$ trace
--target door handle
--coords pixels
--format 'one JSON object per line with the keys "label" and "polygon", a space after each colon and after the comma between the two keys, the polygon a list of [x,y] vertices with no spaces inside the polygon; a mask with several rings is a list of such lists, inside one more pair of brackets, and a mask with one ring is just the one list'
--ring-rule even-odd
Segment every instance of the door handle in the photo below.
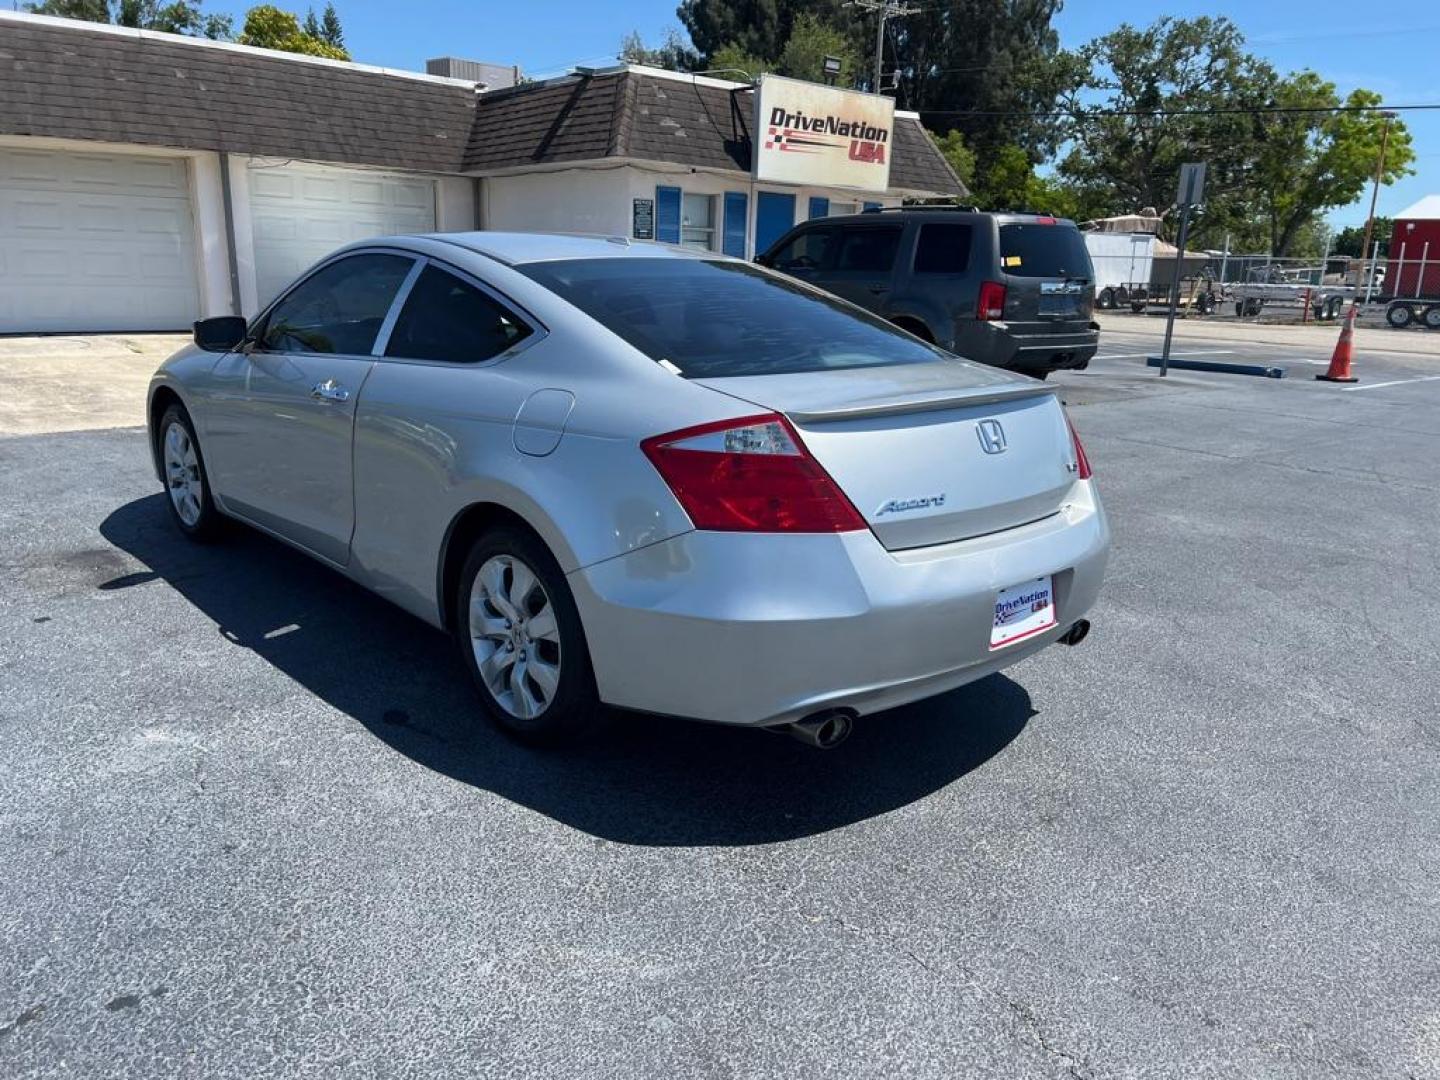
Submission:
{"label": "door handle", "polygon": [[889,287],[882,285],[872,285],[867,287],[872,294],[879,295],[889,291]]}
{"label": "door handle", "polygon": [[311,395],[314,399],[338,402],[343,402],[349,399],[350,392],[332,378],[317,384],[312,388]]}

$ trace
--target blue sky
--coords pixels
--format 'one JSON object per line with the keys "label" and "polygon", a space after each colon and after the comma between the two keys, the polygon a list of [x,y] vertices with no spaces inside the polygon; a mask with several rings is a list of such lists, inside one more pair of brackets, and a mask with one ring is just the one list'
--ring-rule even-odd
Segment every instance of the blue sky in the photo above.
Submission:
{"label": "blue sky", "polygon": [[[1131,23],[1144,24],[1166,13],[1178,16],[1227,15],[1244,31],[1251,49],[1285,70],[1309,67],[1337,84],[1343,94],[1360,85],[1380,92],[1389,104],[1440,102],[1440,82],[1434,71],[1440,59],[1440,6],[1432,0],[1390,0],[1368,17],[1354,4],[1331,0],[1254,0],[1246,5],[1175,0],[1121,4],[1091,0],[1069,0],[1056,22],[1064,46],[1074,47],[1115,27],[1123,10]],[[361,62],[421,70],[427,57],[447,54],[518,65],[531,75],[557,74],[575,63],[598,63],[614,57],[621,36],[635,28],[648,40],[658,40],[667,27],[679,27],[675,0],[530,0],[520,3],[485,0],[336,0],[351,53]],[[1417,174],[1381,191],[1379,213],[1390,214],[1440,189],[1440,111],[1402,114],[1415,139]],[[1365,200],[1330,216],[1336,225],[1364,222]],[[248,4],[209,0],[208,10],[242,13]],[[297,0],[278,0],[281,7],[292,7]]]}

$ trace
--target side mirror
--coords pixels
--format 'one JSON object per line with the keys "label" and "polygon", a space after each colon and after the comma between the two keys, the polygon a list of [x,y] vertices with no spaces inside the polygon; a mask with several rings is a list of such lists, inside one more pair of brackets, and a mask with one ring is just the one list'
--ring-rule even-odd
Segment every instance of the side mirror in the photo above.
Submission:
{"label": "side mirror", "polygon": [[242,316],[218,316],[196,321],[193,325],[193,341],[203,350],[215,352],[226,352],[234,349],[244,341],[247,330],[247,322]]}

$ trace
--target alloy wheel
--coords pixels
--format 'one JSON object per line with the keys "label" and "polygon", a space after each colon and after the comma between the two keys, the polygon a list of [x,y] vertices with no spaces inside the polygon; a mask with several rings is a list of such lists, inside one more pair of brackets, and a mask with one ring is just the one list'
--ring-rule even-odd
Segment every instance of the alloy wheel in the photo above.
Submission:
{"label": "alloy wheel", "polygon": [[188,527],[194,528],[201,518],[204,498],[204,486],[194,442],[185,426],[178,422],[172,422],[166,429],[163,442],[163,452],[167,489],[173,506],[181,521]]}
{"label": "alloy wheel", "polygon": [[494,555],[482,564],[471,587],[468,618],[471,643],[481,679],[499,707],[520,720],[530,720],[542,715],[554,700],[559,687],[561,658],[560,634],[553,603],[540,579],[528,565],[512,555]]}

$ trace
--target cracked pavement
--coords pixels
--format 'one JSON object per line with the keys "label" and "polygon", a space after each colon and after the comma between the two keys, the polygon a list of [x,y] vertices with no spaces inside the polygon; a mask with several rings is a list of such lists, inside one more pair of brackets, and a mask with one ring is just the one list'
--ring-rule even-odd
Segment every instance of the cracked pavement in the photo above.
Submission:
{"label": "cracked pavement", "polygon": [[[863,720],[851,741],[827,755],[782,738],[620,715],[605,738],[565,755],[522,750],[483,726],[446,639],[293,552],[243,530],[216,548],[190,547],[172,530],[136,428],[26,432],[0,438],[0,846],[0,1074],[9,1077],[588,1076],[643,1077],[1440,1077],[1440,556],[1436,556],[1440,381],[1347,392],[1315,382],[1302,362],[1279,382],[1176,372],[1163,385],[1129,355],[1056,378],[1084,437],[1115,529],[1115,554],[1090,638],[933,701]],[[1437,353],[1360,357],[1360,376],[1373,383],[1440,373]],[[1107,320],[1104,356],[1145,352],[1159,335],[1153,320]],[[1214,346],[1282,365],[1304,351],[1231,337]]]}

